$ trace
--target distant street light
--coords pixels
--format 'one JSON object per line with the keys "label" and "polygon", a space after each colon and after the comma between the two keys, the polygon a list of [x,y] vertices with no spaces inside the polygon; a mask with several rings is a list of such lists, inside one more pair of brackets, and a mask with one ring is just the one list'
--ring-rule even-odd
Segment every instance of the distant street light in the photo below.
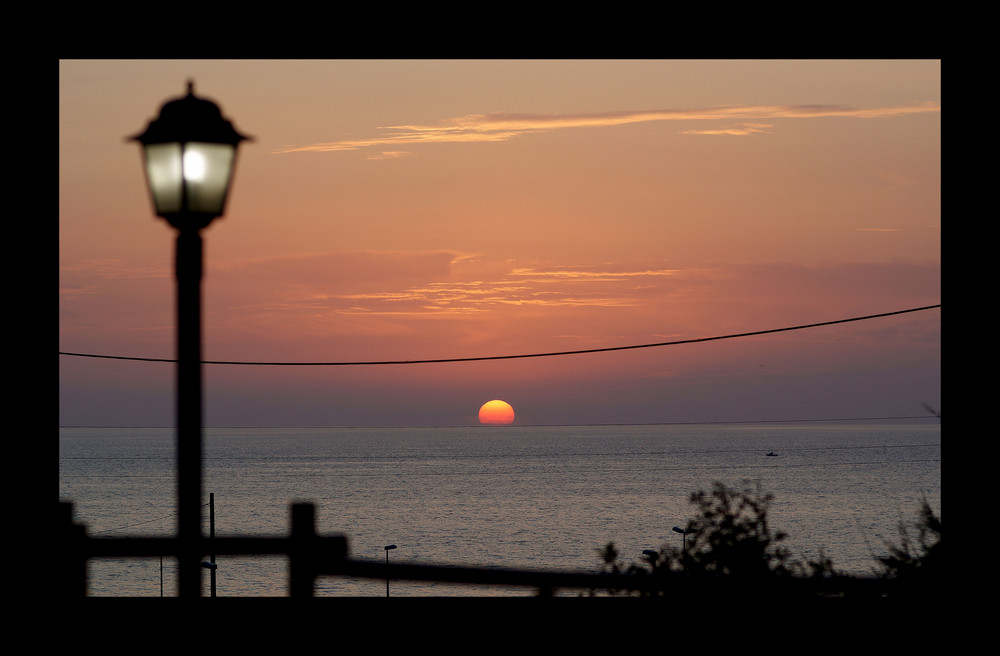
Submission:
{"label": "distant street light", "polygon": [[193,82],[188,82],[188,95],[163,103],[158,118],[151,121],[144,132],[128,139],[142,144],[146,177],[155,212],[177,230],[175,269],[177,284],[177,369],[176,392],[177,414],[177,475],[179,596],[200,596],[201,520],[202,395],[201,390],[201,310],[202,242],[200,231],[223,212],[235,163],[237,146],[249,138],[237,132],[212,101],[193,96]]}
{"label": "distant street light", "polygon": [[[384,547],[385,550],[386,562],[387,567],[389,563],[389,551],[397,548],[395,544],[391,544]],[[388,570],[386,576],[386,597],[389,597],[389,581]]]}
{"label": "distant street light", "polygon": [[677,526],[673,526],[672,531],[682,534],[683,556],[683,566],[686,570],[687,553],[686,544],[686,535],[695,531],[692,529],[683,529]]}

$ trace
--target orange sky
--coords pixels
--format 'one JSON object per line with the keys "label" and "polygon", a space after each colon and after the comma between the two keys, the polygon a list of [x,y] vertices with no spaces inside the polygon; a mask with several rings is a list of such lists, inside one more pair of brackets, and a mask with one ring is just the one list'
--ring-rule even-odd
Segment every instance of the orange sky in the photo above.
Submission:
{"label": "orange sky", "polygon": [[[697,338],[815,323],[940,303],[940,61],[86,61],[60,62],[60,351],[153,358],[174,358],[173,231],[150,209],[137,145],[124,140],[143,129],[164,101],[182,95],[188,79],[253,141],[241,147],[227,213],[205,230],[204,357],[209,360],[327,362],[462,358],[587,349]],[[518,424],[767,420],[919,415],[940,402],[940,309],[882,319],[728,341],[550,358],[441,364],[317,367],[205,365],[206,425],[476,425],[479,406],[496,397],[514,405]],[[64,425],[172,425],[174,365],[60,356],[60,423]]]}

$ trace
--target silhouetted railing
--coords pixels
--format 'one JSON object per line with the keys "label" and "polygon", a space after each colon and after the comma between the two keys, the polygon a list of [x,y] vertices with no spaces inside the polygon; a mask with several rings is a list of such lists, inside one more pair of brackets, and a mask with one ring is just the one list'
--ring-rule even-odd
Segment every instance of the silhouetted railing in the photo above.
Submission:
{"label": "silhouetted railing", "polygon": [[[641,594],[649,596],[680,594],[687,598],[724,593],[737,594],[826,597],[877,598],[889,595],[893,590],[894,581],[871,577],[790,578],[780,577],[750,581],[719,578],[691,577],[676,573],[653,576],[648,574],[604,573],[409,564],[387,564],[349,558],[348,539],[344,535],[321,536],[315,532],[315,506],[310,503],[296,503],[291,506],[291,533],[286,537],[225,537],[203,538],[203,554],[235,556],[285,556],[289,564],[289,591],[291,597],[313,597],[317,577],[334,576],[479,585],[519,586],[535,590],[539,596],[551,596],[558,590],[576,590],[583,594],[592,591]],[[61,596],[84,597],[88,591],[88,560],[98,558],[140,558],[179,554],[182,546],[176,537],[92,537],[87,535],[85,527],[74,522],[72,502],[60,502],[56,585]]]}

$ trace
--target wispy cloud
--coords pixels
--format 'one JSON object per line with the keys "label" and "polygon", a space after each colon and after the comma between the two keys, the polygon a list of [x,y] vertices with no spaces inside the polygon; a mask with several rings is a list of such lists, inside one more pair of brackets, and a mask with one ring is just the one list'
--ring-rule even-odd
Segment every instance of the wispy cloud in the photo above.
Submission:
{"label": "wispy cloud", "polygon": [[773,124],[747,123],[743,123],[719,128],[703,129],[699,130],[695,129],[681,131],[681,134],[696,135],[714,135],[737,136],[743,136],[752,134],[765,133],[769,132],[774,127]]}
{"label": "wispy cloud", "polygon": [[266,257],[256,260],[216,264],[213,271],[216,288],[225,289],[230,311],[242,316],[279,313],[285,315],[326,313],[354,315],[394,315],[436,317],[482,314],[513,306],[544,308],[597,307],[629,307],[643,304],[673,276],[684,272],[668,268],[635,267],[614,263],[592,266],[562,266],[534,267],[495,263],[479,264],[474,256],[448,251],[381,252],[367,251]]}
{"label": "wispy cloud", "polygon": [[[326,298],[334,311],[355,314],[466,314],[479,313],[505,306],[570,307],[627,307],[641,304],[644,285],[637,285],[636,280],[675,275],[678,271],[669,269],[615,270],[611,268],[568,267],[543,269],[517,268],[489,279],[434,281],[426,284],[393,290],[332,295]],[[338,306],[343,301],[350,303],[349,307]]]}
{"label": "wispy cloud", "polygon": [[136,279],[159,278],[167,277],[170,273],[169,269],[151,267],[144,265],[135,265],[121,258],[93,258],[71,262],[60,266],[61,278],[70,279],[74,277],[85,277],[93,279]]}
{"label": "wispy cloud", "polygon": [[374,153],[367,156],[367,159],[373,160],[388,159],[398,159],[414,155],[416,153],[405,151],[381,151],[383,152]]}
{"label": "wispy cloud", "polygon": [[398,125],[379,128],[381,134],[365,139],[325,142],[279,149],[276,153],[319,151],[347,151],[373,147],[396,147],[404,145],[435,143],[469,143],[505,141],[522,135],[571,128],[597,128],[657,121],[741,121],[737,125],[715,130],[687,130],[688,134],[746,134],[768,130],[772,125],[755,123],[762,120],[842,117],[847,118],[884,118],[940,111],[938,103],[926,102],[892,107],[853,107],[834,105],[772,105],[740,106],[734,105],[694,109],[627,111],[592,114],[565,114],[551,115],[494,113],[469,115],[443,121],[435,125]]}
{"label": "wispy cloud", "polygon": [[631,278],[669,276],[677,274],[678,270],[670,269],[616,270],[609,268],[599,268],[568,267],[547,269],[521,268],[512,270],[509,275],[530,278],[537,280],[557,280],[616,281],[626,280]]}

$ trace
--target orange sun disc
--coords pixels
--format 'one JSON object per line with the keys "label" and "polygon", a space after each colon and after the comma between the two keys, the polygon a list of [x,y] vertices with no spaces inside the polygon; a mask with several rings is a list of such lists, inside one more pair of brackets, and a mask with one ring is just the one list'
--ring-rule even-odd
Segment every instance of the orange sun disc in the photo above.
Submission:
{"label": "orange sun disc", "polygon": [[482,405],[479,411],[479,420],[481,424],[494,425],[508,425],[514,422],[514,411],[511,405],[504,401],[500,400],[492,400]]}

